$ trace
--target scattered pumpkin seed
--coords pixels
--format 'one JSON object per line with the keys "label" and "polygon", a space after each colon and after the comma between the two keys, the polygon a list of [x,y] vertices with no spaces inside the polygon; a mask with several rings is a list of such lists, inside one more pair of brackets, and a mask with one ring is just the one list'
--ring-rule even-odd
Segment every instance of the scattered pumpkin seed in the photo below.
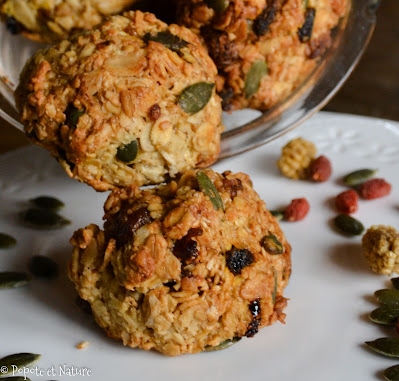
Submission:
{"label": "scattered pumpkin seed", "polygon": [[265,61],[257,61],[252,64],[246,76],[245,83],[245,89],[244,87],[245,96],[247,99],[254,95],[258,91],[261,81],[264,76],[268,74],[268,67]]}
{"label": "scattered pumpkin seed", "polygon": [[207,82],[200,82],[189,86],[185,88],[179,96],[178,103],[185,112],[189,114],[194,114],[202,110],[208,103],[212,96],[213,91],[215,84]]}
{"label": "scattered pumpkin seed", "polygon": [[13,288],[15,288],[23,286],[27,284],[31,279],[30,275],[26,273],[20,272],[0,272],[0,289]]}
{"label": "scattered pumpkin seed", "polygon": [[389,381],[399,381],[399,365],[395,365],[386,369],[383,374],[386,380]]}
{"label": "scattered pumpkin seed", "polygon": [[66,110],[65,109],[66,120],[66,124],[71,128],[76,128],[77,125],[80,117],[84,114],[85,114],[85,109],[81,110],[77,109],[73,104],[69,104]]}
{"label": "scattered pumpkin seed", "polygon": [[276,269],[272,266],[272,270],[274,275],[274,289],[272,295],[272,299],[274,305],[276,297],[278,285],[278,274]]}
{"label": "scattered pumpkin seed", "polygon": [[71,222],[50,209],[30,208],[25,211],[21,213],[21,219],[24,224],[30,227],[38,229],[57,229],[61,228],[66,225],[70,224]]}
{"label": "scattered pumpkin seed", "polygon": [[17,242],[15,238],[12,236],[5,233],[0,233],[0,249],[5,249],[10,248],[16,245]]}
{"label": "scattered pumpkin seed", "polygon": [[199,170],[196,174],[197,181],[200,188],[203,193],[208,196],[213,204],[215,210],[218,210],[220,207],[224,212],[224,205],[220,195],[218,191],[210,179],[204,172],[200,171]]}
{"label": "scattered pumpkin seed", "polygon": [[139,149],[138,142],[136,139],[125,145],[120,146],[117,150],[117,155],[116,155],[118,159],[126,163],[131,163],[136,159]]}
{"label": "scattered pumpkin seed", "polygon": [[273,254],[280,254],[284,253],[284,247],[274,234],[270,234],[270,235],[263,237],[262,241],[261,242],[262,247],[267,251]]}
{"label": "scattered pumpkin seed", "polygon": [[160,43],[166,47],[167,48],[173,51],[178,52],[183,48],[187,47],[189,45],[188,42],[175,35],[174,35],[168,31],[161,31],[163,32],[159,32],[155,35],[151,35],[151,33],[148,33],[144,35],[143,40],[146,44],[150,41],[152,41]]}
{"label": "scattered pumpkin seed", "polygon": [[395,337],[388,337],[384,338],[380,338],[376,340],[364,343],[371,349],[376,352],[389,357],[399,357],[399,338]]}
{"label": "scattered pumpkin seed", "polygon": [[[2,375],[6,375],[11,373],[12,371],[12,365],[19,367],[17,368],[27,367],[31,365],[40,359],[41,355],[37,354],[27,353],[16,353],[18,354],[14,354],[1,358],[0,361],[0,368],[2,368]],[[5,368],[6,366],[8,370],[9,371],[4,372]]]}
{"label": "scattered pumpkin seed", "polygon": [[393,285],[393,286],[395,289],[399,289],[399,277],[395,277],[397,278],[392,278],[391,281]]}
{"label": "scattered pumpkin seed", "polygon": [[55,278],[58,274],[59,268],[58,270],[58,265],[55,261],[50,258],[45,256],[38,255],[31,258],[28,266],[31,273],[35,276],[43,278]]}
{"label": "scattered pumpkin seed", "polygon": [[216,11],[221,12],[225,11],[227,8],[229,4],[229,0],[205,0],[208,6]]}
{"label": "scattered pumpkin seed", "polygon": [[359,185],[372,177],[376,174],[378,170],[374,169],[361,169],[350,173],[344,177],[343,181],[345,185],[350,186],[355,186]]}
{"label": "scattered pumpkin seed", "polygon": [[278,211],[270,211],[271,214],[279,221],[283,220],[284,216],[284,212]]}
{"label": "scattered pumpkin seed", "polygon": [[399,306],[395,308],[396,307],[388,306],[382,306],[372,311],[369,316],[370,320],[375,323],[385,325],[395,325],[399,317]]}
{"label": "scattered pumpkin seed", "polygon": [[393,289],[383,289],[381,290],[377,290],[374,294],[376,298],[377,298],[379,302],[385,305],[394,306],[398,306],[399,309],[399,290]]}
{"label": "scattered pumpkin seed", "polygon": [[208,352],[213,351],[223,350],[228,348],[232,346],[234,344],[241,340],[241,337],[235,337],[232,339],[228,339],[216,346],[207,346],[203,349]]}
{"label": "scattered pumpkin seed", "polygon": [[338,215],[334,220],[334,223],[337,228],[344,233],[348,234],[349,235],[360,235],[364,231],[364,227],[362,223],[349,215],[341,214],[342,215]]}
{"label": "scattered pumpkin seed", "polygon": [[46,209],[50,209],[56,211],[60,210],[61,209],[65,206],[64,203],[56,198],[49,196],[40,196],[33,199],[29,200],[35,207]]}

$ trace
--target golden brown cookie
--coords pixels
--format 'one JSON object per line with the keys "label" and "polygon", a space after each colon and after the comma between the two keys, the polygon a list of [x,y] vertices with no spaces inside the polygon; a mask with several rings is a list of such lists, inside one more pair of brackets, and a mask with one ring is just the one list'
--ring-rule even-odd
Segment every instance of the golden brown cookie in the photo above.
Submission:
{"label": "golden brown cookie", "polygon": [[104,231],[94,224],[75,232],[71,240],[74,247],[72,260],[69,267],[69,275],[81,297],[90,303],[96,321],[111,337],[121,340],[123,344],[148,350],[154,349],[170,356],[216,349],[244,336],[253,337],[260,328],[284,320],[286,302],[283,292],[291,273],[290,247],[277,221],[266,208],[265,204],[253,189],[250,178],[242,173],[234,174],[227,172],[219,174],[207,169],[200,171],[190,170],[178,179],[150,189],[141,190],[137,187],[113,191],[106,202]]}

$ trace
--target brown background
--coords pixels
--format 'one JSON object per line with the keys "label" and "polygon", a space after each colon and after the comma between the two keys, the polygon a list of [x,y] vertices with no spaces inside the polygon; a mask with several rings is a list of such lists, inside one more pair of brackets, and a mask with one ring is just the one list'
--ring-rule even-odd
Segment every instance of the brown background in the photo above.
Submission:
{"label": "brown background", "polygon": [[[383,0],[377,15],[377,26],[369,46],[360,63],[344,86],[331,102],[326,106],[324,110],[372,116],[395,120],[399,120],[399,0]],[[24,135],[0,119],[0,153],[5,152],[14,148],[28,143]]]}

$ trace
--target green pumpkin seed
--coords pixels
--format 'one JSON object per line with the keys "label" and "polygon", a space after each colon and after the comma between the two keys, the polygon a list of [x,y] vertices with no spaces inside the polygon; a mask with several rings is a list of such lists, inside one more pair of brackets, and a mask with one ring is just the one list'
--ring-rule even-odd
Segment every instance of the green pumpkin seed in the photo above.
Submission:
{"label": "green pumpkin seed", "polygon": [[162,31],[153,36],[149,33],[145,34],[143,38],[143,42],[147,43],[150,41],[152,41],[160,43],[166,47],[167,48],[173,51],[178,52],[183,48],[187,47],[189,45],[188,42],[175,35],[174,35],[168,31]]}
{"label": "green pumpkin seed", "polygon": [[208,352],[212,351],[216,351],[226,349],[230,347],[234,344],[241,340],[241,337],[235,337],[232,339],[228,339],[224,341],[220,344],[216,346],[207,346],[203,349]]}
{"label": "green pumpkin seed", "polygon": [[361,169],[350,173],[344,177],[343,181],[345,185],[350,186],[355,186],[359,185],[375,175],[376,174],[378,170],[374,169]]}
{"label": "green pumpkin seed", "polygon": [[268,67],[265,61],[257,61],[252,64],[246,76],[245,83],[245,89],[244,87],[245,96],[247,99],[254,95],[258,91],[261,81],[264,76],[268,74]]}
{"label": "green pumpkin seed", "polygon": [[284,247],[275,235],[271,234],[270,235],[263,237],[262,241],[261,242],[262,247],[267,251],[273,254],[281,254],[285,252]]}
{"label": "green pumpkin seed", "polygon": [[[2,375],[10,374],[13,370],[13,365],[19,368],[26,367],[31,365],[40,359],[41,355],[37,354],[27,353],[18,353],[3,357],[0,361],[0,367],[2,370]],[[9,369],[8,371],[4,372],[5,368]]]}
{"label": "green pumpkin seed", "polygon": [[375,297],[377,298],[379,302],[385,305],[394,306],[398,306],[399,308],[399,290],[393,289],[381,289],[383,290],[379,290],[374,293]]}
{"label": "green pumpkin seed", "polygon": [[38,255],[31,258],[28,266],[31,273],[35,276],[43,278],[53,278],[57,276],[59,271],[57,263],[50,258],[45,256]]}
{"label": "green pumpkin seed", "polygon": [[229,5],[229,0],[205,0],[207,5],[211,8],[218,12],[222,12],[226,10]]}
{"label": "green pumpkin seed", "polygon": [[0,249],[5,249],[10,248],[16,245],[17,242],[15,238],[12,236],[5,233],[0,233]]}
{"label": "green pumpkin seed", "polygon": [[380,338],[376,340],[369,342],[364,343],[371,349],[376,352],[389,357],[399,357],[399,338],[395,337],[388,337],[384,338]]}
{"label": "green pumpkin seed", "polygon": [[13,288],[21,287],[27,284],[31,279],[30,275],[26,273],[20,272],[0,272],[0,289]]}
{"label": "green pumpkin seed", "polygon": [[208,196],[213,204],[215,210],[218,210],[220,207],[224,212],[224,205],[220,195],[218,191],[210,179],[204,172],[198,171],[196,174],[197,181],[200,188],[203,193]]}
{"label": "green pumpkin seed", "polygon": [[391,280],[392,284],[395,289],[399,289],[399,277],[395,278],[392,278]]}
{"label": "green pumpkin seed", "polygon": [[21,213],[20,217],[22,221],[26,226],[37,229],[58,229],[63,227],[71,223],[71,222],[50,209],[29,208],[29,209]]}
{"label": "green pumpkin seed", "polygon": [[1,381],[32,381],[28,378],[26,378],[22,376],[18,376],[14,377],[7,377],[1,378]]}
{"label": "green pumpkin seed", "polygon": [[138,151],[139,149],[138,142],[136,139],[125,145],[120,146],[117,150],[117,155],[116,155],[118,159],[126,163],[132,163],[137,157]]}
{"label": "green pumpkin seed", "polygon": [[66,110],[65,109],[66,120],[66,124],[71,128],[76,128],[77,125],[80,117],[84,114],[85,114],[85,110],[80,110],[76,108],[73,104],[69,104]]}
{"label": "green pumpkin seed", "polygon": [[208,103],[212,96],[213,91],[214,87],[214,83],[204,82],[201,82],[194,84],[187,87],[183,90],[178,99],[178,103],[185,112],[189,114],[194,114],[202,110]]}
{"label": "green pumpkin seed", "polygon": [[270,211],[271,214],[279,221],[283,220],[284,216],[284,212],[278,211]]}
{"label": "green pumpkin seed", "polygon": [[63,202],[53,197],[49,196],[40,196],[33,199],[29,200],[35,207],[46,209],[50,209],[56,211],[61,209],[65,206]]}
{"label": "green pumpkin seed", "polygon": [[274,275],[274,289],[272,295],[272,299],[274,305],[276,297],[278,285],[278,274],[276,269],[272,266],[272,270]]}
{"label": "green pumpkin seed", "polygon": [[395,325],[399,317],[399,307],[393,308],[395,307],[387,306],[382,306],[372,311],[369,316],[370,320],[375,323],[385,325]]}
{"label": "green pumpkin seed", "polygon": [[399,381],[399,365],[395,365],[386,369],[383,374],[386,380],[389,381]]}
{"label": "green pumpkin seed", "polygon": [[349,235],[359,235],[363,233],[364,229],[364,227],[362,223],[349,215],[342,214],[337,216],[334,220],[335,225],[340,231]]}

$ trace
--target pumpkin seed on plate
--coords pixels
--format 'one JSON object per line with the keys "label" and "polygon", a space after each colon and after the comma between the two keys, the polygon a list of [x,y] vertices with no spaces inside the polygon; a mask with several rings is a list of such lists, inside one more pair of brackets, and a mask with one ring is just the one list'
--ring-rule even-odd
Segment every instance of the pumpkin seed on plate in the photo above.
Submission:
{"label": "pumpkin seed on plate", "polygon": [[30,275],[26,273],[22,272],[0,272],[0,289],[13,288],[21,287],[22,286],[26,285],[31,279]]}
{"label": "pumpkin seed on plate", "polygon": [[386,325],[395,325],[399,317],[399,306],[397,307],[387,306],[385,305],[374,310],[370,313],[369,318],[372,322],[379,324]]}
{"label": "pumpkin seed on plate", "polygon": [[360,235],[364,231],[364,227],[362,223],[349,215],[342,214],[337,216],[334,220],[335,225],[340,231],[349,235]]}
{"label": "pumpkin seed on plate", "polygon": [[359,185],[372,177],[376,174],[378,170],[376,169],[361,169],[350,173],[344,177],[343,181],[345,185],[350,186],[355,186]]}
{"label": "pumpkin seed on plate", "polygon": [[211,8],[215,10],[215,11],[222,12],[226,10],[229,4],[229,0],[205,0],[207,5]]}
{"label": "pumpkin seed on plate", "polygon": [[369,347],[369,348],[376,352],[389,357],[399,357],[399,338],[395,337],[387,337],[385,338],[380,338],[376,340],[364,343]]}
{"label": "pumpkin seed on plate", "polygon": [[214,83],[204,82],[200,82],[189,86],[185,88],[179,96],[178,103],[183,110],[184,111],[189,114],[194,114],[202,110],[208,103],[212,96],[213,91],[214,87]]}
{"label": "pumpkin seed on plate", "polygon": [[76,128],[77,125],[80,117],[84,114],[85,114],[85,110],[80,110],[76,108],[73,104],[69,104],[66,110],[65,109],[66,120],[66,124],[71,128]]}
{"label": "pumpkin seed on plate", "polygon": [[136,158],[139,150],[138,141],[135,139],[129,143],[121,146],[117,149],[117,153],[116,155],[118,159],[126,163],[132,163]]}
{"label": "pumpkin seed on plate", "polygon": [[395,365],[386,369],[383,374],[386,380],[389,381],[399,381],[399,365]]}
{"label": "pumpkin seed on plate", "polygon": [[35,276],[43,278],[55,278],[58,274],[58,265],[55,261],[50,258],[45,256],[38,255],[31,258],[28,266],[31,273]]}
{"label": "pumpkin seed on plate", "polygon": [[258,91],[261,81],[264,76],[268,74],[268,67],[265,61],[257,61],[252,64],[246,76],[244,89],[245,95],[247,99],[254,95]]}
{"label": "pumpkin seed on plate", "polygon": [[63,227],[71,223],[71,222],[58,214],[54,211],[50,209],[30,208],[20,214],[22,222],[26,225],[33,228],[40,229],[58,229]]}
{"label": "pumpkin seed on plate", "polygon": [[64,203],[56,198],[49,196],[39,196],[37,197],[29,200],[33,205],[39,208],[47,209],[51,209],[55,211],[59,210],[65,206]]}
{"label": "pumpkin seed on plate", "polygon": [[[0,367],[2,370],[2,375],[10,374],[13,370],[13,365],[19,368],[26,367],[31,365],[40,359],[41,355],[37,354],[29,353],[17,353],[4,357],[0,359]],[[7,368],[7,371],[4,369]]]}
{"label": "pumpkin seed on plate", "polygon": [[385,305],[396,306],[399,308],[399,290],[393,289],[380,289],[382,290],[377,290],[374,294],[376,298],[377,298],[379,302]]}
{"label": "pumpkin seed on plate", "polygon": [[216,346],[207,346],[203,349],[208,352],[213,351],[221,350],[226,349],[230,347],[234,344],[241,340],[241,337],[233,337],[235,338],[225,340],[223,342]]}
{"label": "pumpkin seed on plate", "polygon": [[5,233],[0,233],[0,249],[3,249],[10,248],[16,245],[17,242],[15,238],[12,236]]}
{"label": "pumpkin seed on plate", "polygon": [[270,211],[271,214],[279,221],[283,220],[284,216],[284,212],[278,211]]}
{"label": "pumpkin seed on plate", "polygon": [[160,43],[166,47],[167,48],[173,51],[177,52],[181,51],[179,50],[188,46],[188,42],[175,35],[174,35],[168,31],[161,31],[163,32],[159,32],[155,35],[151,35],[151,33],[148,33],[144,35],[143,39],[145,43],[152,41]]}
{"label": "pumpkin seed on plate", "polygon": [[200,188],[203,193],[208,196],[213,204],[215,210],[218,210],[220,207],[223,211],[224,209],[224,205],[220,195],[218,191],[210,179],[204,172],[200,171],[199,170],[196,174],[197,181]]}
{"label": "pumpkin seed on plate", "polygon": [[284,247],[274,234],[270,234],[270,235],[263,237],[263,238],[261,242],[261,246],[267,251],[273,254],[280,254],[284,253]]}

